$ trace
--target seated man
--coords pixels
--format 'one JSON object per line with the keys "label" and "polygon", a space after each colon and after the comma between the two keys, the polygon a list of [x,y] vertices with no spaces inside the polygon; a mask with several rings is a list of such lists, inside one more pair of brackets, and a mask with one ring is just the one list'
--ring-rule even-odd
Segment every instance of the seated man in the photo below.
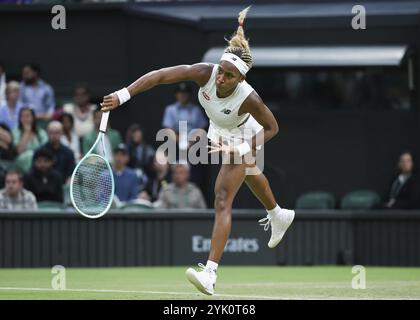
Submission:
{"label": "seated man", "polygon": [[37,210],[37,204],[35,196],[32,192],[24,189],[23,186],[23,178],[21,173],[15,170],[10,170],[6,172],[5,184],[5,188],[0,190],[0,209],[11,210]]}
{"label": "seated man", "polygon": [[[138,177],[135,171],[127,166],[129,159],[128,151],[127,147],[123,144],[119,144],[114,151],[113,173],[114,177],[115,187],[115,193],[119,201],[126,202],[135,200],[139,198],[139,194],[142,187],[145,183]],[[145,176],[141,177],[141,178],[145,178]]]}
{"label": "seated man", "polygon": [[204,198],[200,189],[194,184],[189,181],[189,166],[186,164],[177,164],[172,166],[172,180],[173,182],[162,188],[156,206],[162,208],[192,208],[203,209],[207,208]]}
{"label": "seated man", "polygon": [[63,201],[62,178],[59,172],[53,169],[54,156],[50,150],[46,148],[40,148],[34,153],[32,170],[24,177],[24,184],[25,188],[31,191],[35,194],[37,201],[50,201],[61,202]]}
{"label": "seated man", "polygon": [[126,141],[130,159],[128,166],[134,169],[140,169],[148,175],[152,168],[153,159],[155,154],[153,147],[145,142],[143,132],[141,128],[138,124],[133,124],[128,128],[127,133]]}
{"label": "seated man", "polygon": [[388,200],[385,204],[385,208],[400,209],[413,209],[420,208],[420,191],[418,187],[418,182],[414,173],[413,169],[414,169],[412,153],[405,152],[400,155],[398,167],[399,171],[391,186]]}
{"label": "seated man", "polygon": [[67,147],[62,144],[61,140],[63,133],[63,129],[62,124],[58,121],[51,121],[48,125],[47,130],[48,142],[41,147],[49,150],[53,154],[54,158],[53,168],[60,172],[62,178],[64,183],[68,182],[75,166],[75,158],[73,153],[71,149]]}
{"label": "seated man", "polygon": [[53,88],[41,78],[40,67],[34,64],[25,64],[22,70],[22,78],[23,80],[21,84],[20,99],[26,105],[30,105],[34,109],[37,119],[46,121],[50,120],[55,108],[55,101]]}

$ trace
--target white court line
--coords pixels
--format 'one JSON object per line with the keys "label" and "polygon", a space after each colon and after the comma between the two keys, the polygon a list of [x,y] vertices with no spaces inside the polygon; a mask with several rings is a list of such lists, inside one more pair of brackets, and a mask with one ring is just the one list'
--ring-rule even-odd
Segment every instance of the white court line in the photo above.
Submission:
{"label": "white court line", "polygon": [[[182,292],[176,292],[154,291],[148,291],[126,290],[100,289],[73,289],[57,290],[50,288],[29,288],[7,287],[0,287],[0,290],[7,291],[7,290],[22,291],[53,291],[58,293],[63,292],[79,292],[102,293],[131,293],[148,294],[152,294],[183,295],[190,295],[194,293]],[[226,297],[252,299],[286,299],[283,297],[266,296],[252,295],[238,295],[220,294],[216,294],[212,297]]]}
{"label": "white court line", "polygon": [[[216,294],[212,296],[206,296],[202,295],[202,297],[222,297],[231,298],[254,299],[281,300],[384,300],[420,300],[416,297],[369,297],[341,297],[329,296],[295,297],[264,296],[256,295],[240,295],[220,294]],[[183,292],[176,292],[154,291],[123,290],[107,289],[73,289],[57,290],[50,288],[30,288],[8,287],[0,287],[0,291],[5,291],[9,290],[16,291],[53,291],[58,293],[67,292],[75,292],[98,293],[129,293],[169,295],[190,295],[193,293]]]}

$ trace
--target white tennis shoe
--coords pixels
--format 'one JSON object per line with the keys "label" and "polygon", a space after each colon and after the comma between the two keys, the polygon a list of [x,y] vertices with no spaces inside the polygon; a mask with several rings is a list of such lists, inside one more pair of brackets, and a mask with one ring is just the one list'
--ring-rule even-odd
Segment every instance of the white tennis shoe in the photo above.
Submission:
{"label": "white tennis shoe", "polygon": [[203,270],[197,271],[191,267],[186,270],[186,275],[188,280],[201,292],[207,295],[213,295],[215,287],[217,276],[216,272],[210,269],[205,267],[203,264],[199,263],[198,266]]}
{"label": "white tennis shoe", "polygon": [[264,218],[259,220],[260,225],[264,227],[264,231],[267,231],[271,224],[271,237],[268,243],[268,247],[273,248],[279,244],[283,237],[285,233],[294,220],[295,212],[294,210],[281,209],[279,212],[271,217],[268,215]]}

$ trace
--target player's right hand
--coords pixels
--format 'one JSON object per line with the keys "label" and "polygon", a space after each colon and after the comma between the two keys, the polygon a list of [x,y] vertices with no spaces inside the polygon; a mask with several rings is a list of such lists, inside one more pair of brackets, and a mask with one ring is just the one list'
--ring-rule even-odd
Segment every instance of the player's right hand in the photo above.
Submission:
{"label": "player's right hand", "polygon": [[102,112],[106,112],[112,110],[116,108],[120,105],[118,97],[115,93],[108,95],[103,97],[103,100],[101,104],[100,102],[101,110]]}

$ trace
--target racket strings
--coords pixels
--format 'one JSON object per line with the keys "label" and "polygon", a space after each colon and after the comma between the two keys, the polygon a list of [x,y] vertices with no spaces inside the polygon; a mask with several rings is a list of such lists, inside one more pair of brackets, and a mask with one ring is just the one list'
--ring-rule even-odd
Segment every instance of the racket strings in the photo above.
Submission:
{"label": "racket strings", "polygon": [[100,214],[107,209],[113,196],[113,185],[112,172],[104,159],[97,155],[93,155],[84,159],[79,165],[74,174],[72,192],[74,203],[81,211],[92,216]]}

